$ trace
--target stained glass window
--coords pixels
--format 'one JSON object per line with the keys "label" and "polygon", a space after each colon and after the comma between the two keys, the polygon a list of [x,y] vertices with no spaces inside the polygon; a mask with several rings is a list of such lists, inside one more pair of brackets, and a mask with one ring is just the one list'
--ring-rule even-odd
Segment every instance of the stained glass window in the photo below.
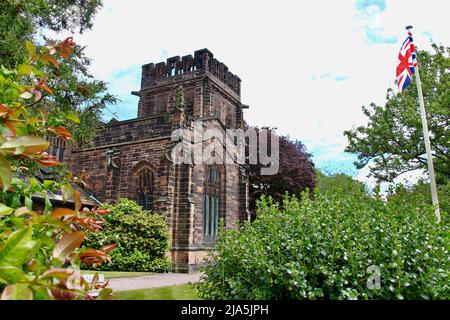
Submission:
{"label": "stained glass window", "polygon": [[218,170],[215,166],[210,166],[206,168],[205,183],[204,208],[204,232],[206,237],[216,237],[218,232],[219,210],[220,186],[220,174]]}
{"label": "stained glass window", "polygon": [[139,173],[137,184],[138,182],[138,204],[146,210],[153,210],[153,195],[154,179],[152,171],[145,169]]}

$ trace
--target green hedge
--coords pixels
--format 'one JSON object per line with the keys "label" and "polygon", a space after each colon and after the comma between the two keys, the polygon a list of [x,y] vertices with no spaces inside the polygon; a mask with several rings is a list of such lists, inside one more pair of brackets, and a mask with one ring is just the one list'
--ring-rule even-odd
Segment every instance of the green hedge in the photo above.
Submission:
{"label": "green hedge", "polygon": [[145,211],[133,201],[126,199],[120,199],[117,205],[104,205],[111,210],[109,214],[105,216],[106,221],[100,232],[88,234],[85,243],[87,247],[99,248],[105,244],[115,243],[117,246],[110,254],[113,263],[108,263],[102,266],[100,270],[111,271],[127,271],[158,272],[165,271],[168,267],[170,262],[166,257],[169,247],[168,231],[165,219],[163,215]]}
{"label": "green hedge", "polygon": [[[316,194],[313,200],[305,193],[301,201],[295,198],[286,198],[281,208],[270,200],[264,198],[259,202],[256,220],[252,223],[246,223],[238,230],[221,230],[217,246],[217,254],[210,257],[211,261],[204,269],[205,275],[197,287],[202,298],[211,299],[449,299],[450,270],[448,249],[449,241],[448,215],[444,212],[445,218],[437,225],[433,208],[427,204],[412,198],[407,201],[401,201],[397,198],[387,202],[379,197],[370,197],[363,192],[354,194],[334,191],[325,194]],[[381,276],[379,289],[376,284],[376,268],[380,268]],[[368,279],[371,289],[367,288]]]}

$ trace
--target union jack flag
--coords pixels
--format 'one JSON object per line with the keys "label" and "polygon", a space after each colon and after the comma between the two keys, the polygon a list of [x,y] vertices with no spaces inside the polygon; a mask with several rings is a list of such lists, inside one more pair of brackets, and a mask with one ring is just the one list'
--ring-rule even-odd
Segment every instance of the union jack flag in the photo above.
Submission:
{"label": "union jack flag", "polygon": [[412,75],[414,74],[414,69],[417,65],[417,59],[415,49],[413,42],[412,34],[408,31],[408,36],[403,43],[398,56],[398,64],[396,70],[396,81],[400,92],[402,92],[410,83],[412,79]]}

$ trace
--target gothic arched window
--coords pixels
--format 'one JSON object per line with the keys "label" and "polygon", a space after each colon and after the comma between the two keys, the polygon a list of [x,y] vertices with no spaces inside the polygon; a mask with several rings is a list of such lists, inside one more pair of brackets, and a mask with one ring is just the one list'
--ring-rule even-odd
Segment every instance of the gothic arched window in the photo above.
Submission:
{"label": "gothic arched window", "polygon": [[204,206],[204,233],[206,237],[216,237],[218,232],[219,210],[220,186],[220,174],[216,166],[209,166],[206,168],[205,183]]}
{"label": "gothic arched window", "polygon": [[153,172],[148,169],[143,169],[139,174],[137,178],[138,203],[138,204],[146,210],[153,210],[153,199],[154,183],[154,179]]}

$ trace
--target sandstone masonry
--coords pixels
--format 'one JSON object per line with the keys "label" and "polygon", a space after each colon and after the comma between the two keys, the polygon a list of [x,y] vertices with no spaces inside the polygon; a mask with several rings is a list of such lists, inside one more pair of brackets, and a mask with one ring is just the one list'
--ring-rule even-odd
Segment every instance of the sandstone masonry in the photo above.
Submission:
{"label": "sandstone masonry", "polygon": [[[88,176],[92,191],[98,199],[104,202],[112,202],[122,197],[135,200],[145,207],[154,211],[167,213],[167,220],[171,237],[171,256],[174,272],[192,272],[202,263],[208,249],[212,247],[217,236],[217,224],[219,219],[224,218],[226,228],[236,227],[237,221],[248,220],[248,185],[246,172],[242,166],[237,164],[218,165],[194,164],[173,164],[170,155],[176,142],[170,140],[173,130],[181,128],[193,130],[193,121],[201,121],[204,129],[215,128],[224,133],[226,129],[244,128],[243,106],[240,101],[240,78],[233,74],[205,48],[191,55],[169,58],[166,62],[145,64],[142,68],[141,90],[131,93],[139,97],[137,118],[123,121],[110,122],[96,138],[92,148],[80,150],[66,150],[66,161],[76,175],[84,171]],[[176,92],[181,86],[184,93],[185,109],[176,108]],[[211,141],[202,141],[205,146]]]}

